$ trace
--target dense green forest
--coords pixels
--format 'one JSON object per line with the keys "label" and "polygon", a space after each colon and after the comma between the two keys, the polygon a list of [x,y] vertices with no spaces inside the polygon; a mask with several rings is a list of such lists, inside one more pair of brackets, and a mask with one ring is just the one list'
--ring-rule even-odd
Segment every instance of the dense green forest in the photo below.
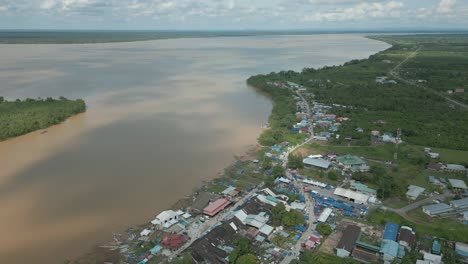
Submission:
{"label": "dense green forest", "polygon": [[45,99],[30,99],[11,101],[7,101],[2,97],[0,97],[0,140],[4,140],[13,137],[25,134],[39,129],[43,129],[53,125],[61,123],[69,117],[86,111],[86,107],[85,103],[82,99],[72,100],[61,97],[58,99],[49,98]]}
{"label": "dense green forest", "polygon": [[[352,135],[356,139],[364,139],[353,143],[364,145],[370,144],[367,133],[359,134],[354,131],[358,126],[368,132],[373,129],[381,131],[395,132],[397,128],[401,128],[403,140],[412,144],[463,150],[468,150],[468,112],[449,102],[436,92],[456,89],[468,84],[468,35],[434,35],[430,36],[394,36],[372,37],[393,44],[391,48],[371,56],[364,60],[354,60],[339,66],[324,67],[319,69],[305,68],[302,72],[286,71],[250,77],[248,83],[272,95],[275,105],[290,107],[289,111],[282,109],[272,113],[272,120],[280,119],[279,112],[288,113],[288,117],[280,120],[284,121],[273,127],[276,132],[277,126],[290,127],[296,121],[291,121],[288,126],[283,125],[293,118],[290,114],[296,110],[294,105],[285,103],[291,100],[288,91],[270,84],[274,82],[284,82],[289,81],[301,84],[314,94],[316,101],[325,103],[352,106],[352,108],[334,108],[335,114],[351,118],[350,122],[346,122],[339,134]],[[375,81],[376,77],[385,76],[392,80],[391,72],[397,70],[400,77],[410,80],[417,85],[397,80],[397,84],[380,84]],[[451,96],[461,102],[466,93]],[[386,120],[385,124],[376,125],[375,120]]]}

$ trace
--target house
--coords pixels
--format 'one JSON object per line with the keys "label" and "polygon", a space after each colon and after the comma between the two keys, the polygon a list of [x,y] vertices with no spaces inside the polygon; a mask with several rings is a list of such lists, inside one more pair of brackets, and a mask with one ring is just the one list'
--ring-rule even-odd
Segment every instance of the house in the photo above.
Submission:
{"label": "house", "polygon": [[356,172],[360,171],[362,172],[371,170],[370,169],[370,168],[365,161],[360,158],[356,156],[350,155],[346,155],[344,156],[340,156],[336,158],[336,160],[340,166],[347,170],[352,170],[350,171]]}
{"label": "house", "polygon": [[239,191],[236,187],[232,186],[229,187],[222,192],[223,195],[227,196],[234,197],[238,195]]}
{"label": "house", "polygon": [[455,253],[466,259],[468,259],[468,244],[463,243],[459,242],[456,242],[455,245]]}
{"label": "house", "polygon": [[355,203],[360,204],[367,204],[368,200],[369,200],[370,196],[364,194],[359,192],[353,191],[348,189],[344,189],[340,187],[339,187],[335,189],[334,194],[338,196],[343,197]]}
{"label": "house", "polygon": [[460,173],[466,173],[467,169],[462,165],[454,164],[445,164],[447,165],[442,165],[440,169],[444,171]]}
{"label": "house", "polygon": [[293,82],[287,81],[287,85],[291,88],[298,88],[301,86],[298,84]]}
{"label": "house", "polygon": [[372,136],[376,137],[380,136],[380,131],[376,130],[372,130],[371,133]]}
{"label": "house", "polygon": [[216,200],[220,198],[220,196],[218,195],[206,192],[201,192],[197,194],[195,199],[192,204],[191,209],[192,212],[196,214],[204,213],[203,212],[204,208],[211,202]]}
{"label": "house", "polygon": [[203,213],[209,216],[213,216],[215,215],[228,206],[231,202],[230,200],[223,198],[221,198],[210,204],[205,208],[204,207]]}
{"label": "house", "polygon": [[454,92],[457,93],[464,93],[465,91],[465,89],[463,88],[457,88],[457,90],[456,88]]}
{"label": "house", "polygon": [[368,195],[373,195],[374,197],[377,193],[378,192],[374,189],[369,188],[368,186],[357,181],[351,180],[350,184],[352,190],[355,190]]}
{"label": "house", "polygon": [[452,188],[459,190],[463,190],[468,189],[464,181],[463,180],[455,179],[449,179],[449,183],[451,184]]}
{"label": "house", "polygon": [[364,129],[360,127],[356,128],[355,131],[359,133],[363,133],[364,131]]}
{"label": "house", "polygon": [[435,177],[433,176],[428,176],[428,182],[432,184],[435,182]]}
{"label": "house", "polygon": [[380,249],[380,253],[381,253],[383,257],[384,263],[392,263],[394,259],[398,257],[399,255],[400,246],[396,241],[387,239],[383,239]]}
{"label": "house", "polygon": [[352,251],[352,255],[353,259],[355,259],[363,263],[378,263],[379,259],[380,259],[379,255],[375,254],[362,250],[358,248],[356,248]]}
{"label": "house", "polygon": [[441,255],[441,245],[439,241],[435,240],[434,240],[432,244],[431,251],[431,253],[437,255]]}
{"label": "house", "polygon": [[303,161],[304,166],[311,168],[313,168],[325,170],[329,169],[330,165],[331,167],[331,162],[327,160],[316,158],[308,158],[310,157],[306,158]]}
{"label": "house", "polygon": [[463,219],[464,224],[468,224],[468,211],[466,211],[462,213]]}
{"label": "house", "polygon": [[325,223],[331,214],[333,210],[330,208],[325,208],[319,217],[317,221],[320,222]]}
{"label": "house", "polygon": [[167,210],[162,212],[152,221],[150,222],[154,225],[160,225],[164,227],[164,228],[168,228],[177,223],[178,223],[178,218],[179,214],[176,212],[172,210]]}
{"label": "house", "polygon": [[336,253],[338,257],[345,258],[350,256],[356,244],[356,242],[359,237],[361,231],[360,227],[359,227],[355,225],[348,225],[344,231],[343,230],[343,235],[336,247]]}
{"label": "house", "polygon": [[450,212],[453,210],[451,206],[447,204],[443,203],[437,203],[439,204],[434,204],[422,207],[423,212],[432,217],[435,216],[446,213]]}
{"label": "house", "polygon": [[171,234],[167,236],[162,240],[162,245],[173,250],[178,248],[185,242],[186,238],[182,235],[175,234]]}
{"label": "house", "polygon": [[429,152],[428,154],[430,158],[435,159],[439,158],[440,156],[440,154],[438,153],[433,152]]}
{"label": "house", "polygon": [[258,214],[247,214],[244,210],[240,210],[236,212],[235,217],[245,225],[248,226],[254,227],[259,230],[259,232],[264,234],[268,237],[273,231],[273,227],[266,224],[269,220],[269,216],[265,212],[261,212]]}
{"label": "house", "polygon": [[432,254],[427,252],[421,251],[419,252],[424,254],[423,255],[424,260],[419,260],[418,259],[417,264],[441,264],[442,262],[442,258],[441,256]]}
{"label": "house", "polygon": [[410,227],[406,226],[402,226],[398,235],[398,240],[399,244],[403,246],[409,251],[411,251],[415,244],[416,238],[415,232]]}
{"label": "house", "polygon": [[408,186],[408,190],[406,194],[406,196],[408,199],[415,200],[419,197],[419,195],[425,191],[425,188],[413,185],[409,185],[411,186]]}
{"label": "house", "polygon": [[442,164],[438,163],[431,163],[433,164],[429,164],[427,167],[427,169],[437,171],[441,170],[442,166]]}
{"label": "house", "polygon": [[450,202],[451,205],[454,209],[459,210],[468,209],[468,198],[464,198],[459,200],[454,200]]}
{"label": "house", "polygon": [[391,222],[387,222],[389,223],[386,223],[384,231],[383,238],[384,239],[395,241],[397,240],[398,230],[399,226],[396,224]]}

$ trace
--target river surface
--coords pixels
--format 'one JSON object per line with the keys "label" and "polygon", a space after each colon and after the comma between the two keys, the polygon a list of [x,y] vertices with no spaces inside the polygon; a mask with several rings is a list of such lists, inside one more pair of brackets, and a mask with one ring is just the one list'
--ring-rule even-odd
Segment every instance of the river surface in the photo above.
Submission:
{"label": "river surface", "polygon": [[213,179],[221,169],[231,162],[235,154],[241,154],[256,143],[261,124],[267,120],[271,107],[269,99],[244,84],[249,75],[287,69],[300,70],[304,67],[314,67],[341,64],[351,59],[364,58],[390,46],[355,35],[310,35],[306,36],[263,36],[161,40],[129,43],[51,45],[0,45],[0,95],[8,99],[59,96],[86,99],[88,112],[74,117],[60,125],[47,129],[47,133],[36,132],[0,143],[0,263],[61,263],[68,258],[74,258],[111,239],[112,231],[122,231],[128,226],[146,222],[207,180]]}

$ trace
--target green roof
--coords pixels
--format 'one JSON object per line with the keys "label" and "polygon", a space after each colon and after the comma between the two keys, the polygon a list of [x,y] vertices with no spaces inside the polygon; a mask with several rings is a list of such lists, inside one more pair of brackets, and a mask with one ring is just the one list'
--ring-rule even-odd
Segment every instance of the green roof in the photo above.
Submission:
{"label": "green roof", "polygon": [[346,155],[344,156],[340,156],[336,158],[337,161],[344,164],[345,165],[350,165],[348,166],[356,165],[365,164],[367,163],[360,158],[356,156],[350,155]]}
{"label": "green roof", "polygon": [[377,193],[377,191],[368,187],[368,186],[359,182],[351,182],[351,187],[359,191],[364,193],[375,194]]}

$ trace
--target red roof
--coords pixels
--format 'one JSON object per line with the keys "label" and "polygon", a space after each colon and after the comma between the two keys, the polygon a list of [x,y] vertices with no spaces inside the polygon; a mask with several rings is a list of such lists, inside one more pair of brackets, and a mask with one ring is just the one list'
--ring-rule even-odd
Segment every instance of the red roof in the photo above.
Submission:
{"label": "red roof", "polygon": [[163,245],[170,248],[179,248],[185,241],[185,237],[182,235],[173,234],[165,237],[162,242]]}
{"label": "red roof", "polygon": [[231,202],[230,200],[223,198],[221,198],[210,204],[205,208],[203,212],[207,215],[212,216],[216,215],[216,214],[228,206]]}

